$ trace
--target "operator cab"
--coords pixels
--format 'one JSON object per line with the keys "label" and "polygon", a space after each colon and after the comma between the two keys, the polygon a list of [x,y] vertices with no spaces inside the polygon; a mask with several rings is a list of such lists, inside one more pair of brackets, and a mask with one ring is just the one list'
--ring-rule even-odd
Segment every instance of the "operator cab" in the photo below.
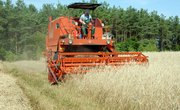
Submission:
{"label": "operator cab", "polygon": [[[103,31],[102,30],[102,25],[101,20],[97,19],[93,19],[92,18],[93,22],[94,23],[90,22],[93,28],[93,29],[89,29],[91,27],[88,23],[86,30],[87,35],[85,36],[82,31],[83,31],[83,26],[81,25],[83,25],[80,21],[79,22],[80,18],[77,17],[73,18],[74,24],[80,27],[77,28],[79,28],[78,30],[79,32],[77,33],[82,33],[79,35],[83,37],[82,38],[94,39],[98,39],[98,35],[98,34],[102,33],[100,34],[102,34],[104,33],[99,31]],[[100,4],[84,3],[74,3],[72,4],[71,4],[67,6],[69,8],[78,9],[91,10],[93,11],[98,7],[102,5]],[[92,32],[94,28],[94,34],[89,34],[92,33]],[[99,33],[97,34],[97,32],[99,32],[101,32]],[[97,31],[96,33],[95,31]],[[81,38],[80,36],[79,38]],[[99,30],[98,29],[99,27]]]}
{"label": "operator cab", "polygon": [[[78,50],[79,51],[84,51],[85,48],[89,48],[85,50],[86,51],[98,51],[98,52],[103,50],[103,48],[107,48],[108,51],[111,52],[115,51],[114,42],[114,41],[112,38],[112,34],[111,34],[106,31],[104,31],[104,27],[102,22],[101,19],[92,17],[93,22],[91,25],[91,28],[89,28],[90,26],[88,24],[86,30],[87,34],[85,35],[83,35],[82,28],[82,24],[79,19],[80,19],[79,17],[61,16],[60,17],[53,20],[52,20],[51,16],[49,19],[48,32],[47,36],[46,41],[47,50],[50,50],[54,52],[58,51],[63,52],[73,52]],[[79,9],[87,9],[93,11],[98,7],[102,5],[101,4],[83,3],[74,3],[67,6],[68,8]],[[95,28],[94,34],[92,34],[92,25],[94,30]],[[58,46],[58,50],[57,48]]]}

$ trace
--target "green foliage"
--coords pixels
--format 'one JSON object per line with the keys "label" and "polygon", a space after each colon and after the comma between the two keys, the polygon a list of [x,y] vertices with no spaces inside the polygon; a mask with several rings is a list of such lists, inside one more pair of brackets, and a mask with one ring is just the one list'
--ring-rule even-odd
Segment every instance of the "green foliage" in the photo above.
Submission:
{"label": "green foliage", "polygon": [[131,39],[126,40],[128,41],[122,42],[118,42],[116,45],[117,49],[120,51],[139,51],[139,45],[140,45],[137,40],[138,39],[133,38]]}
{"label": "green foliage", "polygon": [[[8,1],[0,3],[0,33],[0,48],[1,46],[0,53],[1,51],[0,58],[2,60],[6,60],[11,61],[9,60],[29,59],[37,59],[42,56],[41,55],[41,54],[45,47],[45,36],[46,31],[44,29],[46,28],[47,31],[47,23],[46,21],[40,21],[43,16],[39,16],[41,12],[38,12],[38,11],[35,6],[31,4],[27,7],[23,1],[24,0],[17,0],[16,5],[12,4],[10,0],[6,0]],[[47,19],[46,17],[43,18]]]}
{"label": "green foliage", "polygon": [[128,39],[128,40],[124,42],[120,42],[116,44],[116,46],[119,52],[120,51],[158,51],[156,44],[156,41],[152,39],[148,40],[149,39],[143,39],[139,41],[138,40],[133,38],[134,39]]}
{"label": "green foliage", "polygon": [[17,60],[18,57],[19,56],[10,51],[7,51],[5,56],[5,60],[8,61],[13,61]]}
{"label": "green foliage", "polygon": [[5,60],[6,58],[5,59],[6,54],[6,50],[4,48],[0,48],[0,60]]}
{"label": "green foliage", "polygon": [[158,51],[156,44],[156,41],[152,39],[152,40],[145,39],[140,41],[139,40],[140,47],[139,45],[139,50],[142,51]]}
{"label": "green foliage", "polygon": [[13,61],[17,60],[17,54],[16,56],[13,52],[5,50],[6,49],[0,48],[0,60]]}

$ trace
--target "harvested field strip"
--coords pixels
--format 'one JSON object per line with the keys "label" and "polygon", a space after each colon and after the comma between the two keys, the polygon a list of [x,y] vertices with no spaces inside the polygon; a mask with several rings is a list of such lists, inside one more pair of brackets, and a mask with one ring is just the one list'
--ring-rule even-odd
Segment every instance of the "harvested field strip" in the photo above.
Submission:
{"label": "harvested field strip", "polygon": [[28,99],[25,95],[21,89],[17,84],[16,81],[17,83],[16,79],[6,74],[2,71],[3,69],[0,61],[0,110],[32,110],[32,106],[31,108],[30,103]]}
{"label": "harvested field strip", "polygon": [[[6,66],[6,71],[13,76],[20,80],[18,80],[19,85],[21,86],[31,102],[31,104],[35,110],[56,110],[63,109],[61,110],[74,109],[80,109],[82,110],[87,109],[91,109],[102,108],[97,106],[100,106],[98,105],[92,101],[87,99],[86,97],[76,93],[76,92],[72,86],[73,85],[64,84],[57,86],[52,86],[48,83],[47,78],[47,73],[43,72],[41,72],[37,69],[38,70],[33,70],[30,68],[34,68],[31,66],[37,66],[35,62],[33,65],[29,65],[29,67],[24,70],[23,65],[19,66],[20,62],[14,62],[4,64],[9,66]],[[27,61],[26,62],[27,65],[29,61]],[[30,62],[34,62],[32,61],[30,61]]]}

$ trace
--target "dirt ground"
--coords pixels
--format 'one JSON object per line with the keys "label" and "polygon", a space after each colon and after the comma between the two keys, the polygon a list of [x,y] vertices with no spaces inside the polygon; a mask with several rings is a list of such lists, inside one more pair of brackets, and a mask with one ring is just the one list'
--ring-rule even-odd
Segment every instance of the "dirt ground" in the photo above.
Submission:
{"label": "dirt ground", "polygon": [[32,110],[31,106],[30,105],[28,98],[26,97],[21,89],[16,83],[16,79],[15,79],[12,77],[5,74],[4,74],[1,62],[0,63],[0,110]]}

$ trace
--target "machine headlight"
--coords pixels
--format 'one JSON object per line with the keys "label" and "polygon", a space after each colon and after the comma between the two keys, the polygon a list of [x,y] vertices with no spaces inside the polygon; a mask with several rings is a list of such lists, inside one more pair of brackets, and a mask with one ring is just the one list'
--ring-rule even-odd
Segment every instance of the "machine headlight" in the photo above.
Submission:
{"label": "machine headlight", "polygon": [[106,34],[103,34],[102,37],[102,39],[106,39]]}
{"label": "machine headlight", "polygon": [[105,26],[103,22],[101,25],[103,28]]}
{"label": "machine headlight", "polygon": [[62,40],[60,41],[63,43],[66,41]]}
{"label": "machine headlight", "polygon": [[111,39],[107,39],[107,44],[110,44]]}
{"label": "machine headlight", "polygon": [[74,42],[73,41],[72,39],[69,39],[69,43],[70,45]]}
{"label": "machine headlight", "polygon": [[78,22],[75,22],[75,25],[78,26]]}

